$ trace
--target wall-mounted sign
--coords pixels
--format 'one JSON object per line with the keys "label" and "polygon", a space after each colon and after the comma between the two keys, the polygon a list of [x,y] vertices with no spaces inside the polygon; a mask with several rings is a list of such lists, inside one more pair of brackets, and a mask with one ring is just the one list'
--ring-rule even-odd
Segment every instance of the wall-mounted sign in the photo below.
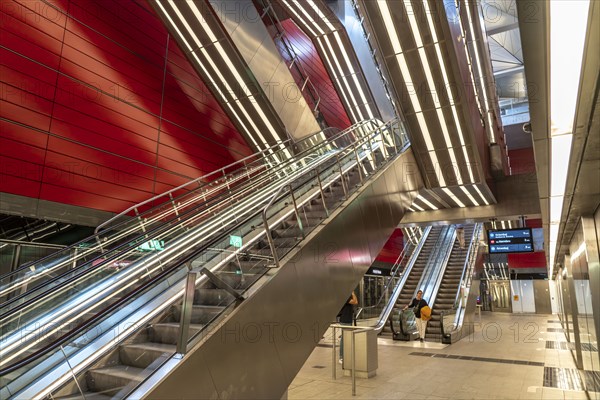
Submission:
{"label": "wall-mounted sign", "polygon": [[142,251],[160,251],[164,250],[164,241],[162,240],[151,240],[144,243],[137,247],[137,250]]}
{"label": "wall-mounted sign", "polygon": [[489,252],[490,254],[497,253],[509,253],[530,252],[534,252],[533,244],[533,240],[531,228],[518,228],[520,229],[500,230],[492,230],[488,231],[488,240]]}
{"label": "wall-mounted sign", "polygon": [[238,248],[242,247],[243,243],[242,238],[241,236],[230,235],[230,239],[229,244],[234,247]]}

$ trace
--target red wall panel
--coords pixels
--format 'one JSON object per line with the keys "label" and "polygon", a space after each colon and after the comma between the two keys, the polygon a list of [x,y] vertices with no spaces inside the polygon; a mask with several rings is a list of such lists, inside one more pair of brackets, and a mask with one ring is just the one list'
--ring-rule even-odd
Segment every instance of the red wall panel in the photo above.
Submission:
{"label": "red wall panel", "polygon": [[[349,127],[351,123],[326,69],[317,51],[309,37],[290,19],[286,19],[281,22],[286,34],[306,73],[315,87],[321,100],[319,108],[328,125],[342,129]],[[280,53],[285,51],[279,46]],[[295,73],[293,67],[290,72]],[[309,104],[313,104],[308,99]]]}
{"label": "red wall panel", "polygon": [[545,251],[538,251],[540,252],[524,253],[508,253],[508,262],[509,268],[546,268],[547,265],[546,260]]}
{"label": "red wall panel", "polygon": [[508,155],[510,160],[510,164],[511,170],[512,175],[536,173],[535,166],[535,162],[533,148],[529,146],[529,148],[516,149],[508,151]]}
{"label": "red wall panel", "polygon": [[378,255],[376,260],[388,263],[392,263],[396,262],[398,257],[402,251],[404,247],[403,234],[401,229],[396,228]]}
{"label": "red wall panel", "polygon": [[137,202],[231,163],[250,154],[251,150],[187,60],[152,9],[144,1],[94,0],[3,0],[0,11],[2,26],[0,57],[0,117],[0,191],[106,211],[119,212]]}

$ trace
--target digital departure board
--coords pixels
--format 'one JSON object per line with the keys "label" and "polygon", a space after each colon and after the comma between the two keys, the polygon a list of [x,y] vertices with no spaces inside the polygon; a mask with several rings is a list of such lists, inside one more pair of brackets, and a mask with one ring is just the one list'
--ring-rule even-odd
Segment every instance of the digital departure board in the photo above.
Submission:
{"label": "digital departure board", "polygon": [[518,228],[520,229],[498,230],[492,230],[488,231],[488,240],[489,252],[490,254],[497,253],[510,253],[533,252],[534,250],[532,232],[531,228]]}

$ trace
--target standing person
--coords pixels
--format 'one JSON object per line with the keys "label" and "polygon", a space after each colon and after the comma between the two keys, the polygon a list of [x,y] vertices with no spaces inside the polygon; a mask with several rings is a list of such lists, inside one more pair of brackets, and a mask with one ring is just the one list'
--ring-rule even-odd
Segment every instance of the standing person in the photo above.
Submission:
{"label": "standing person", "polygon": [[414,307],[415,319],[420,338],[420,342],[423,342],[424,340],[427,321],[421,318],[421,309],[426,306],[428,306],[427,302],[422,298],[423,293],[422,290],[419,290],[416,296],[409,305],[405,306],[403,310],[405,310],[410,307]]}
{"label": "standing person", "polygon": [[465,247],[465,239],[464,228],[460,225],[456,228],[457,238],[461,249],[464,249]]}
{"label": "standing person", "polygon": [[[344,325],[353,325],[354,311],[354,305],[358,304],[358,299],[353,291],[350,296],[338,315],[339,319],[339,324]],[[340,342],[340,347],[339,356],[340,354],[339,362],[342,363],[343,361],[343,329],[342,334]]]}

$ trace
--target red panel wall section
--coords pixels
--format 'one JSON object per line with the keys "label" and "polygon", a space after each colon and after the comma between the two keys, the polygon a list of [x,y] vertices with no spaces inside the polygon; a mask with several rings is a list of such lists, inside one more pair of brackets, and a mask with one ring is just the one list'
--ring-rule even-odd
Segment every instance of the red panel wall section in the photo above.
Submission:
{"label": "red panel wall section", "polygon": [[376,259],[378,261],[389,263],[394,263],[396,262],[404,247],[404,240],[402,230],[398,228],[396,228],[378,255]]}
{"label": "red panel wall section", "polygon": [[546,268],[547,266],[545,252],[540,250],[539,252],[525,253],[508,253],[508,262],[509,268]]}
{"label": "red panel wall section", "polygon": [[527,174],[536,174],[535,165],[535,160],[532,146],[528,148],[516,149],[508,151],[509,161],[510,159],[511,173],[512,175]]}
{"label": "red panel wall section", "polygon": [[286,34],[306,73],[315,87],[321,100],[319,108],[328,125],[337,128],[344,129],[351,126],[351,122],[317,50],[308,36],[290,19],[286,19],[281,22]]}
{"label": "red panel wall section", "polygon": [[0,192],[4,192],[112,212],[118,212],[153,195],[225,166],[252,153],[249,147],[168,33],[164,25],[145,1],[91,0],[3,0],[0,8],[2,25],[0,57],[0,136]]}

